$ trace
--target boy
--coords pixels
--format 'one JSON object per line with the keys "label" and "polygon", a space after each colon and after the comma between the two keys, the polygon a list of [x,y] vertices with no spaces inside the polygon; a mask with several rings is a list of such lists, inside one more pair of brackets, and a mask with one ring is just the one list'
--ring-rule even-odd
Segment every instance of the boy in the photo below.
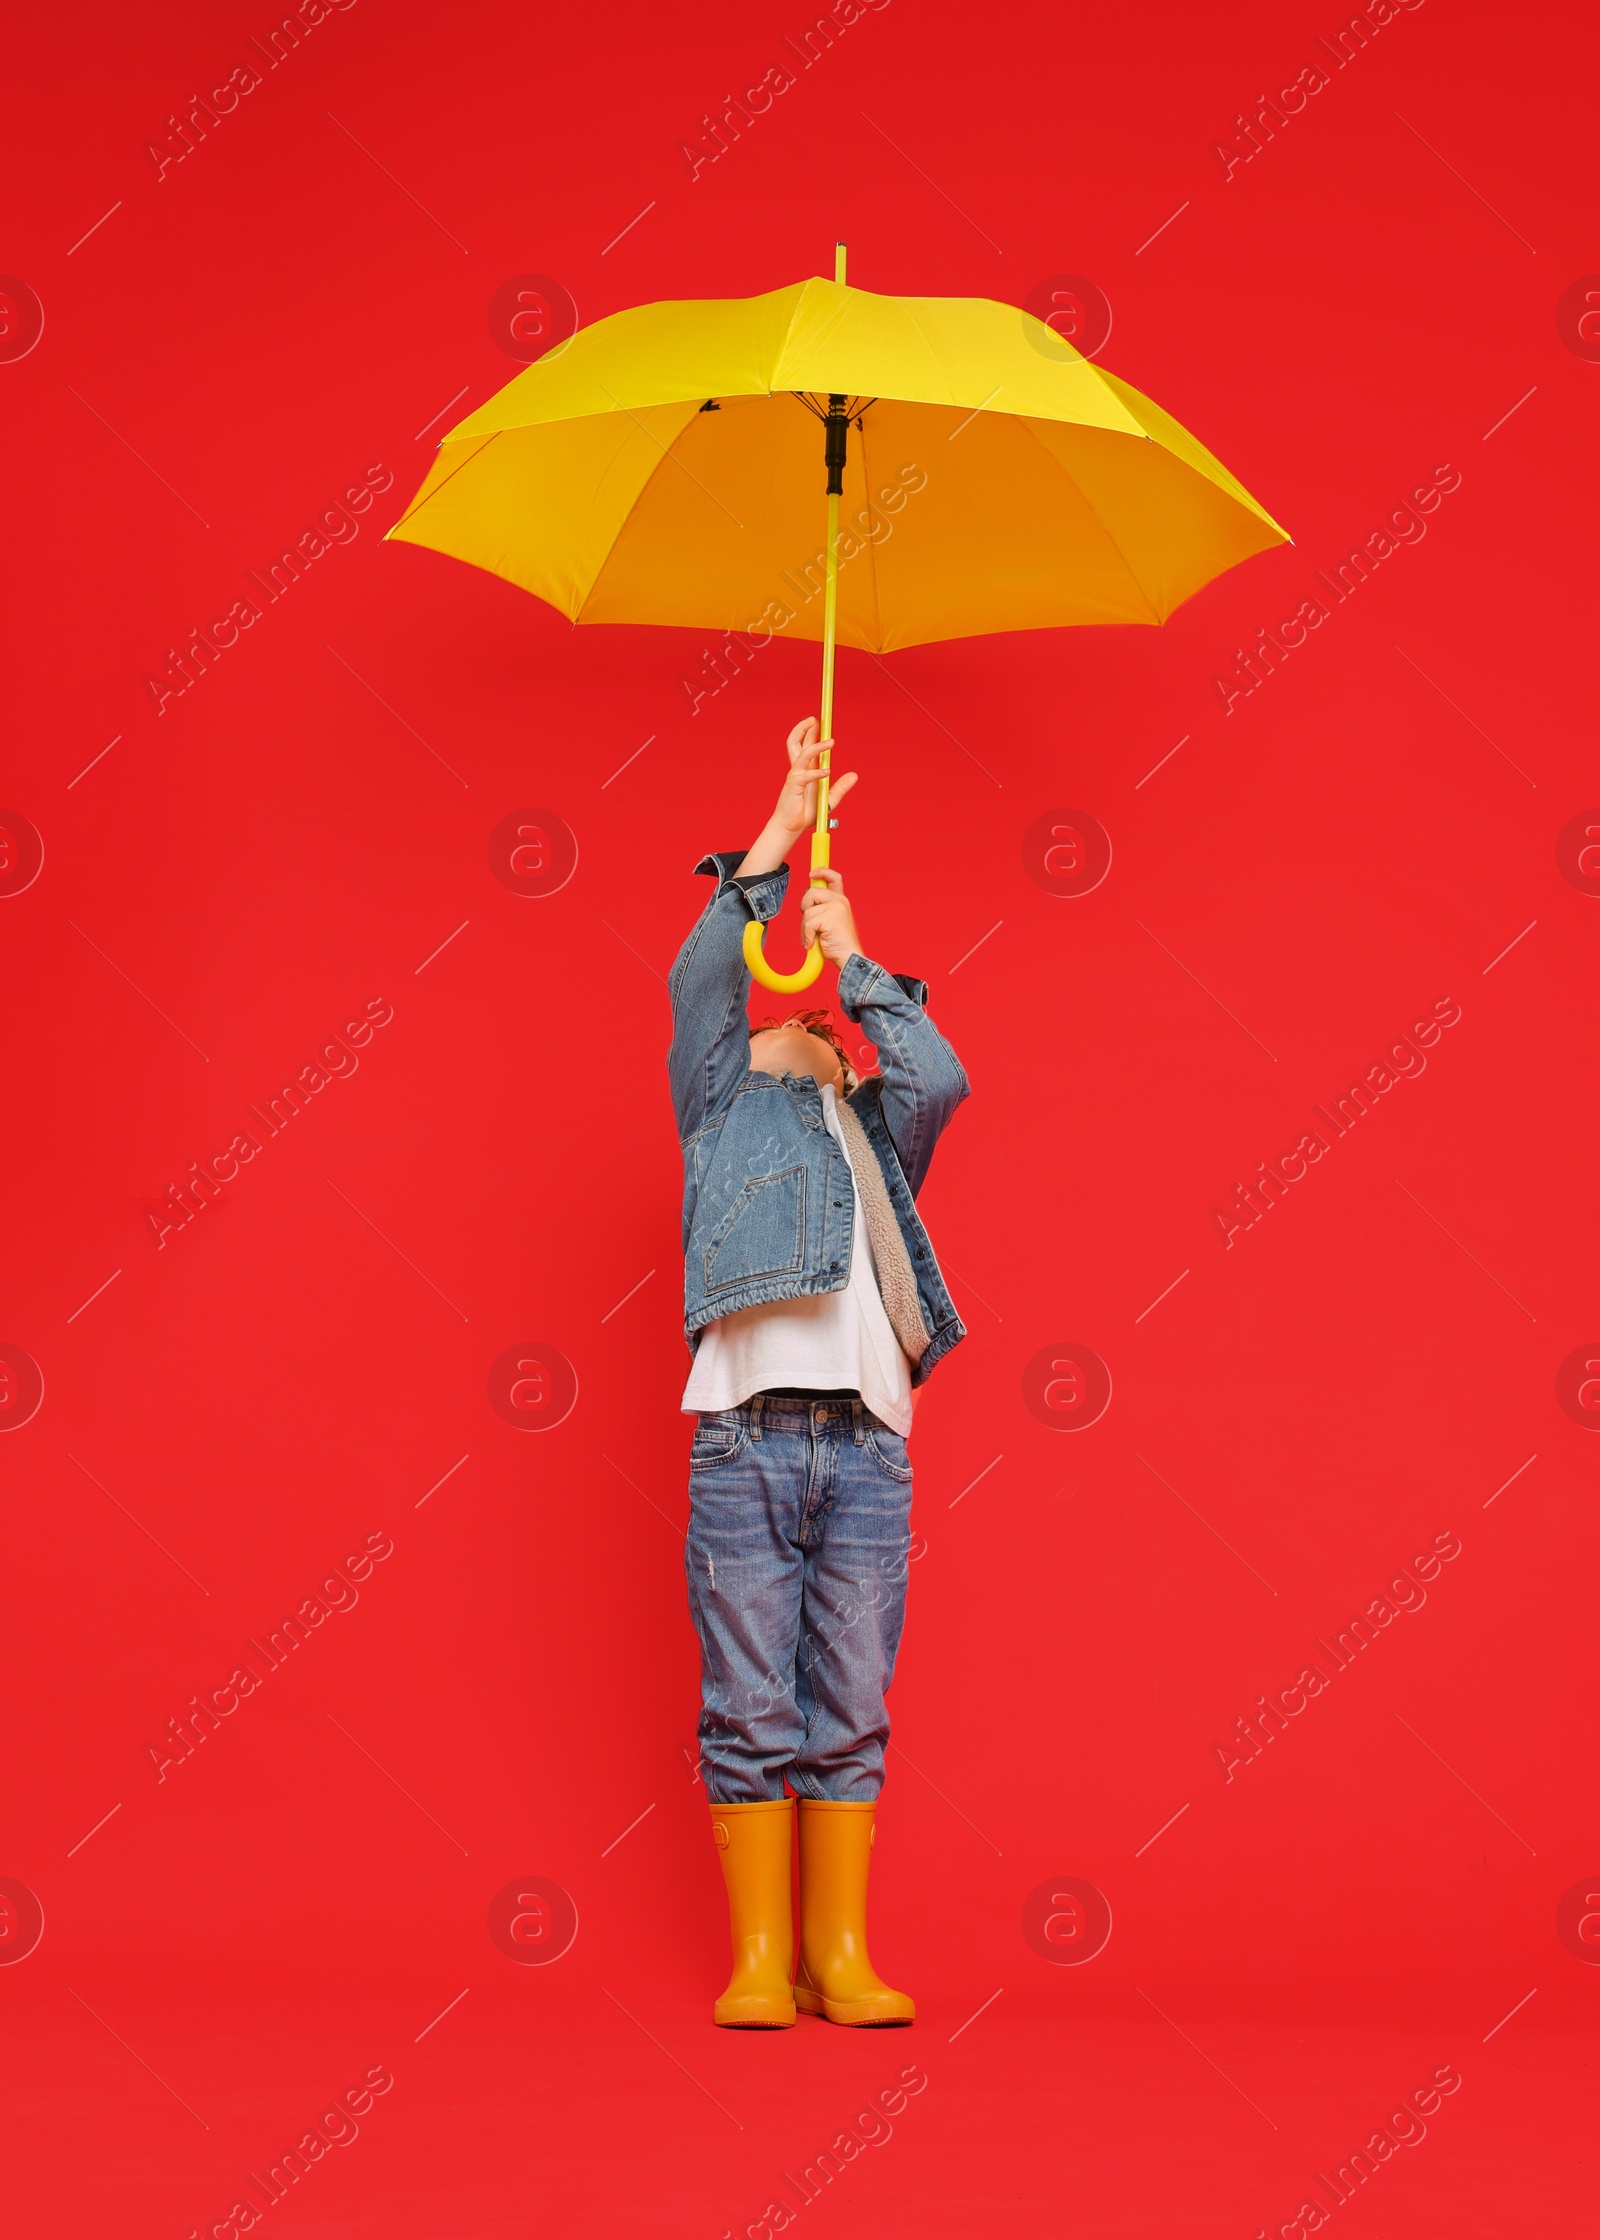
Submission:
{"label": "boy", "polygon": [[[860,1082],[824,1011],[750,1028],[742,931],[781,909],[793,844],[814,822],[822,743],[810,718],[788,738],[789,773],[769,824],[748,852],[703,858],[718,887],[677,958],[669,984],[675,1023],[668,1068],[684,1159],[685,1330],[694,1360],[682,1407],[695,1414],[686,1561],[690,1606],[702,1647],[701,1763],[729,1897],[734,1971],[713,2017],[723,2027],[792,2026],[797,2009],[852,2026],[911,2022],[915,2005],[873,1972],[864,1935],[867,1870],[888,1725],[884,1704],[903,1624],[912,1474],[905,1450],[915,1396],[937,1361],[965,1336],[913,1203],[942,1131],[969,1090],[960,1062],[926,1015],[926,984],[887,973],[864,956],[838,872],[803,897],[802,935],[839,968],[839,1004],[877,1049],[881,1073]],[[798,1796],[801,1904],[800,1961],[795,1983],[789,1873],[796,1808]],[[857,779],[830,775],[830,799],[841,802]]]}

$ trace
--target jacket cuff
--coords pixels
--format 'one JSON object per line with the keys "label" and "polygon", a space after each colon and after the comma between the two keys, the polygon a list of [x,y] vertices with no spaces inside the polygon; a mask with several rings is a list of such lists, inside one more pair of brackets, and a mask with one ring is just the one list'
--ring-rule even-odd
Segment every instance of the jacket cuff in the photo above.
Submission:
{"label": "jacket cuff", "polygon": [[735,869],[748,850],[715,852],[704,856],[695,866],[695,874],[715,876],[719,881],[717,900],[725,890],[739,894],[751,918],[761,923],[768,922],[781,909],[789,879],[789,866],[785,862],[769,872],[736,876]]}
{"label": "jacket cuff", "polygon": [[893,974],[857,953],[848,958],[839,975],[838,989],[841,1006],[848,1018],[855,1023],[862,1008],[875,1000],[883,1000],[885,993],[882,982],[889,981],[907,998],[925,1010],[929,991],[927,982],[913,976]]}

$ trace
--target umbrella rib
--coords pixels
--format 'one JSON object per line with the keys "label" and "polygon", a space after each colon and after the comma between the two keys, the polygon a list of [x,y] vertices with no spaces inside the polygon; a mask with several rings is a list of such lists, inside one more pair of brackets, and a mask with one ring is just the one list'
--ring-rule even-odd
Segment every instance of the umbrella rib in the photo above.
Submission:
{"label": "umbrella rib", "polygon": [[[1093,520],[1124,569],[1128,579],[1145,605],[1151,620],[1158,627],[1164,626],[1163,618],[1157,610],[1133,566],[1082,487],[1042,441],[1030,418],[1024,415],[1015,415],[1056,470],[1068,483]],[[1102,432],[1115,435],[1120,431],[1108,430]],[[1141,441],[1152,442],[1150,437],[1139,437]]]}
{"label": "umbrella rib", "polygon": [[392,527],[386,536],[394,537],[426,503],[430,502],[450,481],[485,450],[503,431],[495,430],[478,445],[471,454],[430,489],[425,490],[418,498],[416,502]]}
{"label": "umbrella rib", "polygon": [[960,401],[951,395],[951,385],[939,352],[912,311],[906,307],[905,314],[906,322],[916,334],[940,380],[945,392],[943,402],[950,407],[956,405]]}
{"label": "umbrella rib", "polygon": [[769,396],[775,393],[776,387],[788,387],[791,394],[804,395],[789,384],[779,383],[777,378],[787,362],[796,324],[811,286],[819,280],[821,276],[809,276],[798,287],[785,328],[782,340],[773,362],[772,379],[775,387],[769,387]]}
{"label": "umbrella rib", "polygon": [[1198,476],[1273,529],[1282,540],[1291,544],[1294,540],[1224,463],[1189,429],[1166,412],[1153,398],[1147,397],[1108,372],[1100,377],[1113,396],[1122,401],[1124,392],[1193,444],[1200,457],[1198,462],[1188,459],[1160,433],[1153,434],[1130,404],[1124,406],[1142,433]]}
{"label": "umbrella rib", "polygon": [[[648,474],[643,478],[628,504],[627,510],[612,536],[598,567],[582,594],[570,618],[575,625],[583,620],[583,609],[587,606],[618,547],[628,527],[660,469],[661,461],[659,460],[652,465]],[[665,458],[674,458],[674,463],[682,465],[682,461],[676,461],[670,447],[659,445],[659,439],[655,439]],[[680,436],[692,425],[697,413],[692,415],[679,432]],[[634,417],[625,407],[621,407],[630,419]],[[731,513],[729,518],[737,520]],[[684,467],[686,473],[691,471]],[[738,524],[742,529],[744,524]]]}
{"label": "umbrella rib", "polygon": [[774,373],[785,364],[792,341],[795,324],[811,284],[811,275],[798,287],[785,328],[783,338],[775,357]]}
{"label": "umbrella rib", "polygon": [[[1073,478],[1042,442],[1027,415],[1006,415],[1021,419],[1035,441],[1074,490],[1122,565],[1129,580],[1145,605],[1153,623],[1160,627],[1162,619],[1127,557],[1093,505]],[[938,351],[914,314],[906,307],[904,316],[922,344],[931,364],[937,371],[946,392],[945,400],[948,407],[957,403],[951,394],[951,386]],[[1085,360],[1105,394],[1110,387],[1089,361]],[[1127,407],[1112,391],[1108,392],[1125,417],[1133,418]],[[1152,440],[1140,430],[1140,439],[1148,442]],[[1108,430],[1107,433],[1120,433],[1124,431]],[[991,400],[986,397],[984,406]],[[1065,425],[1082,423],[1059,423]]]}
{"label": "umbrella rib", "polygon": [[[767,477],[760,504],[759,513],[763,519],[770,515],[772,508],[772,494],[778,471],[778,463],[774,452],[769,449],[767,457]],[[762,612],[761,620],[767,610],[764,605]],[[745,631],[749,634],[749,617]],[[765,588],[770,592],[770,582]],[[741,580],[748,580],[747,574]]]}
{"label": "umbrella rib", "polygon": [[[649,437],[651,441],[656,443],[663,456],[679,467],[680,471],[684,472],[706,495],[710,496],[742,532],[745,526],[732,512],[715,493],[687,468],[684,462],[678,458],[669,446],[661,444],[659,439],[654,434],[630,409],[621,403],[607,387],[605,393],[612,398],[613,403]],[[601,383],[603,389],[605,384]]]}

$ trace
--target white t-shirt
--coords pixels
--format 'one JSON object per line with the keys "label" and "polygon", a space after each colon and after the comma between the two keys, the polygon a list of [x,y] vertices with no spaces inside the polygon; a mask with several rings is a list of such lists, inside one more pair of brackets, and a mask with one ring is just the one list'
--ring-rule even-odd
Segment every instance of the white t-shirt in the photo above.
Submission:
{"label": "white t-shirt", "polygon": [[[762,1390],[789,1387],[799,1390],[856,1390],[873,1413],[902,1437],[911,1433],[913,1408],[909,1363],[892,1330],[879,1291],[859,1186],[855,1190],[851,1270],[845,1290],[746,1307],[703,1327],[682,1402],[684,1412],[714,1412],[735,1407]],[[837,1112],[833,1085],[821,1085],[824,1121],[850,1164],[850,1153]]]}

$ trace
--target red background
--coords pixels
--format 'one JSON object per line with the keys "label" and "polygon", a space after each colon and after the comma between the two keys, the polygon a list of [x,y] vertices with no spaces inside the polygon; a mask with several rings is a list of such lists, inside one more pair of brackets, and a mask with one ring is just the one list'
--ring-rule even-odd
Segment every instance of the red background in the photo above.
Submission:
{"label": "red background", "polygon": [[[717,97],[759,80],[808,18],[767,1],[666,12],[353,6],[330,17],[160,180],[144,148],[179,102],[224,82],[272,20],[228,3],[14,20],[2,264],[44,304],[43,339],[0,372],[11,506],[6,807],[44,835],[42,875],[1,904],[10,1084],[3,1339],[43,1368],[44,1405],[4,1442],[6,1832],[0,1870],[43,1902],[44,1938],[0,1983],[27,2232],[204,2234],[343,2089],[380,2062],[397,2081],[275,2219],[306,2234],[736,2233],[908,2061],[929,2084],[817,2206],[838,2232],[1273,2233],[1411,2088],[1452,2062],[1464,2084],[1343,2220],[1378,2234],[1544,2233],[1589,2201],[1594,1971],[1556,1935],[1557,1901],[1600,1864],[1591,1763],[1596,1444],[1556,1403],[1559,1365],[1593,1338],[1594,899],[1559,874],[1556,835],[1599,796],[1590,695],[1597,380],[1556,326],[1557,299],[1597,264],[1587,12],[1426,4],[1398,19],[1229,179],[1212,150],[1246,100],[1292,82],[1338,19],[1299,5],[1061,14],[898,0],[867,16],[693,182],[677,147]],[[1153,630],[1078,630],[841,658],[838,732],[863,780],[838,850],[872,954],[921,974],[974,1083],[922,1200],[970,1331],[918,1412],[915,1568],[874,1886],[875,1957],[921,2004],[912,2034],[714,2032],[726,1924],[692,1756],[698,1667],[680,1579],[687,1437],[664,972],[704,893],[694,858],[750,839],[774,794],[783,730],[815,702],[816,648],[785,644],[691,717],[695,633],[580,630],[490,576],[381,540],[447,427],[514,373],[485,316],[506,279],[550,274],[590,320],[649,297],[752,294],[826,268],[841,233],[861,287],[1022,300],[1050,274],[1088,275],[1114,309],[1105,361],[1189,424],[1295,534]],[[1262,1223],[1224,1248],[1211,1213],[1439,998],[1461,1023]],[[394,1019],[205,1214],[157,1249],[144,1212],[372,998]],[[1212,677],[1439,465],[1461,486],[1263,688],[1224,715]],[[1463,1552],[1264,1756],[1225,1782],[1213,1746],[1442,1530]],[[395,476],[360,527],[160,715],[142,681],[375,462]],[[394,1555],[192,1758],[157,1781],[144,1747],[375,1530]],[[515,1966],[486,1932],[492,1896],[530,1874],[571,1892],[580,1930],[557,1965]],[[581,852],[560,894],[525,900],[490,875],[488,834],[528,806],[565,818]],[[489,1407],[490,1364],[529,1341],[559,1348],[580,1382],[566,1422],[528,1437]],[[1115,1927],[1091,1966],[1051,1966],[1022,1935],[1028,1895],[1071,1876],[1105,1893]],[[1079,900],[1045,894],[1023,866],[1027,827],[1072,808],[1107,828],[1110,876]],[[1066,1438],[1023,1405],[1025,1364],[1072,1341],[1110,1366],[1109,1411]]]}

